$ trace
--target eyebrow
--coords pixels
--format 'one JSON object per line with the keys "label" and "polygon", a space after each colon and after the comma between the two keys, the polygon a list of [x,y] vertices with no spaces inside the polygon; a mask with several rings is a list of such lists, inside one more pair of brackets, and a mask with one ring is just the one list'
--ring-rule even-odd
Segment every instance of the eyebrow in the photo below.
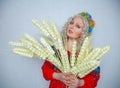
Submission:
{"label": "eyebrow", "polygon": [[80,27],[84,26],[80,23],[77,23],[77,25],[79,25]]}
{"label": "eyebrow", "polygon": [[[83,25],[81,23],[77,23],[77,26],[78,24],[81,28],[82,27],[84,26],[84,22]],[[71,18],[73,19],[69,22],[74,22],[74,18]]]}

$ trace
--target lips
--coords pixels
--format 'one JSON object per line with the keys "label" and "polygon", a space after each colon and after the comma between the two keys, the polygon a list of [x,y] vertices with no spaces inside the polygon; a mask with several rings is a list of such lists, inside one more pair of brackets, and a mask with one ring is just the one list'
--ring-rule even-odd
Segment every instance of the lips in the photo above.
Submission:
{"label": "lips", "polygon": [[69,29],[68,32],[70,34],[74,33],[73,32],[73,31]]}

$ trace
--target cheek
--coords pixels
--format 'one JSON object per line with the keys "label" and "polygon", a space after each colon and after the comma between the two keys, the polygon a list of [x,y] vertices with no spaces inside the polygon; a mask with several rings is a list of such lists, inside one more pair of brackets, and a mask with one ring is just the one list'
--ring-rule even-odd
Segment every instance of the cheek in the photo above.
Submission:
{"label": "cheek", "polygon": [[76,38],[79,38],[82,33],[82,32],[81,28],[80,30],[76,30],[75,32]]}
{"label": "cheek", "polygon": [[69,24],[66,28],[66,32],[70,27]]}

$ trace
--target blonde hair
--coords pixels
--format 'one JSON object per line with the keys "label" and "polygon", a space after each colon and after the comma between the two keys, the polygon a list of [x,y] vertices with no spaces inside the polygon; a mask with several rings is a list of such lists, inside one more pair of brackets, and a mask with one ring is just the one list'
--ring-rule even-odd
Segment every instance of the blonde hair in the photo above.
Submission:
{"label": "blonde hair", "polygon": [[77,51],[79,51],[83,42],[86,37],[91,35],[92,34],[88,33],[89,25],[88,20],[83,17],[79,14],[78,14],[74,16],[69,18],[65,25],[64,24],[63,30],[61,34],[63,42],[63,44],[66,51],[67,49],[67,43],[68,37],[66,33],[66,31],[67,27],[74,18],[79,17],[81,18],[84,24],[84,26],[82,30],[83,30],[82,33],[78,39],[77,46]]}

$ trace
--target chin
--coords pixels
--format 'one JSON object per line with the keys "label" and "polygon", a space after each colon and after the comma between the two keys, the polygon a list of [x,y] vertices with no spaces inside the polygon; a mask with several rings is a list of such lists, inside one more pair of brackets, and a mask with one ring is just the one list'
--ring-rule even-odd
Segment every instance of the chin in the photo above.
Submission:
{"label": "chin", "polygon": [[73,35],[68,33],[67,34],[68,37],[73,37]]}
{"label": "chin", "polygon": [[74,39],[76,38],[71,35],[67,35],[69,39],[70,38]]}

